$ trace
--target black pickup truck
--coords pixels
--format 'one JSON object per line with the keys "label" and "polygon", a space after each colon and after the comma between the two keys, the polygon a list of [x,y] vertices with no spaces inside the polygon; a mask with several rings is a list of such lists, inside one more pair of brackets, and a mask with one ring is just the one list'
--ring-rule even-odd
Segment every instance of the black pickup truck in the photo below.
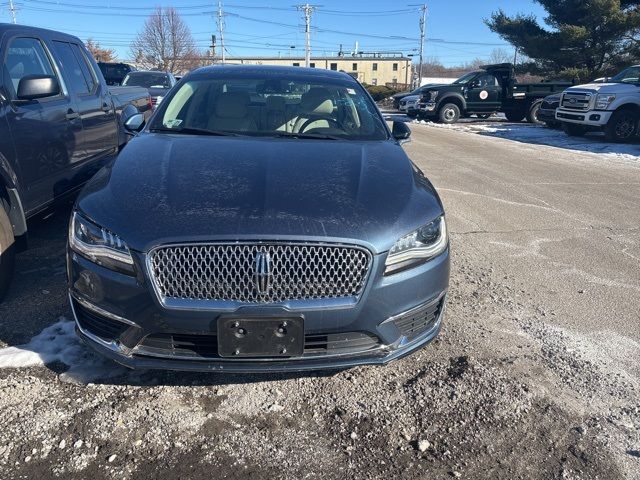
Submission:
{"label": "black pickup truck", "polygon": [[134,114],[151,112],[151,100],[146,89],[138,87],[108,87],[95,61],[78,38],[58,32],[25,26],[0,23],[0,180],[0,300],[7,289],[12,275],[15,253],[26,246],[27,220],[52,205],[57,199],[77,191],[95,172],[112,159],[127,142],[124,122]]}
{"label": "black pickup truck", "polygon": [[553,93],[560,92],[571,86],[571,83],[548,83],[520,84],[516,81],[513,64],[508,63],[484,66],[479,70],[464,75],[451,84],[445,85],[435,85],[423,90],[419,105],[419,116],[425,118],[431,117],[443,123],[455,123],[463,116],[477,115],[482,118],[496,112],[503,112],[509,121],[520,122],[526,118],[529,122],[538,123],[537,113],[542,103],[543,98]]}

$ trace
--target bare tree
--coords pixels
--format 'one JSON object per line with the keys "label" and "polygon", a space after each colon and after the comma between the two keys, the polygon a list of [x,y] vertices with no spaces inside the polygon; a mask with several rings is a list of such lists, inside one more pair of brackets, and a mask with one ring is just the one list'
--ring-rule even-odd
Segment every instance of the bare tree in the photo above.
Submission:
{"label": "bare tree", "polygon": [[189,28],[174,8],[165,8],[157,7],[155,11],[146,21],[143,27],[131,45],[131,51],[134,61],[144,68],[165,70],[174,73],[182,73],[202,65],[203,57],[197,49]]}
{"label": "bare tree", "polygon": [[85,44],[87,48],[97,62],[115,62],[117,59],[115,51],[113,49],[103,48],[95,41],[91,38],[88,38]]}
{"label": "bare tree", "polygon": [[513,62],[514,55],[509,53],[505,49],[501,48],[496,48],[491,51],[488,61],[491,64],[509,63]]}

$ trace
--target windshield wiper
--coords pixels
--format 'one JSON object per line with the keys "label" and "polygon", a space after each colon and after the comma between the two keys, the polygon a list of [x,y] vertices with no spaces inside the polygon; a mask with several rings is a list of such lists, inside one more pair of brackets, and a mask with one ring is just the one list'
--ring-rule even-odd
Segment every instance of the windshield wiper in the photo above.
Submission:
{"label": "windshield wiper", "polygon": [[189,127],[177,128],[179,129],[164,127],[155,127],[150,129],[150,131],[155,132],[160,132],[188,134],[200,135],[221,136],[240,136],[240,134],[232,132],[226,131],[203,129],[204,128]]}
{"label": "windshield wiper", "polygon": [[308,139],[331,140],[344,140],[344,137],[337,136],[333,135],[305,133],[292,133],[274,132],[267,135],[279,138],[287,138]]}

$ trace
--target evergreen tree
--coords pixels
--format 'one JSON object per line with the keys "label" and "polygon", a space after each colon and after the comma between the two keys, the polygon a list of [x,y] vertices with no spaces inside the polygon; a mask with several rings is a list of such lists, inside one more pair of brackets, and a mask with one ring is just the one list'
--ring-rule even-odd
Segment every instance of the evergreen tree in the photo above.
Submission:
{"label": "evergreen tree", "polygon": [[484,21],[491,30],[516,47],[531,60],[530,68],[533,72],[582,81],[587,81],[616,71],[623,65],[638,61],[640,52],[640,42],[637,35],[640,30],[640,0],[536,0],[548,13],[541,26],[534,15],[520,14],[510,18],[501,10],[493,13],[490,19]]}

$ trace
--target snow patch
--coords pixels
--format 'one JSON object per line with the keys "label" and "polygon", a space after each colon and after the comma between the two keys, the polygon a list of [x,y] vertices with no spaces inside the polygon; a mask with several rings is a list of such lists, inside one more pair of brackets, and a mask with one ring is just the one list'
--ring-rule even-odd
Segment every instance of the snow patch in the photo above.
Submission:
{"label": "snow patch", "polygon": [[124,374],[127,370],[105,358],[98,356],[81,343],[75,333],[75,323],[62,317],[55,323],[43,330],[26,344],[17,346],[13,346],[0,349],[0,368],[21,368],[42,366],[56,362],[66,364],[70,368],[60,376],[62,380],[75,383],[86,383],[103,378],[110,378]]}
{"label": "snow patch", "polygon": [[413,124],[492,136],[525,143],[552,146],[574,151],[596,154],[602,159],[615,160],[621,160],[627,162],[640,162],[640,144],[621,144],[605,142],[602,134],[591,133],[584,137],[570,137],[562,131],[549,128],[543,125],[517,124],[500,121],[489,123],[469,121],[465,119],[456,124],[448,125],[422,120],[413,120]]}

